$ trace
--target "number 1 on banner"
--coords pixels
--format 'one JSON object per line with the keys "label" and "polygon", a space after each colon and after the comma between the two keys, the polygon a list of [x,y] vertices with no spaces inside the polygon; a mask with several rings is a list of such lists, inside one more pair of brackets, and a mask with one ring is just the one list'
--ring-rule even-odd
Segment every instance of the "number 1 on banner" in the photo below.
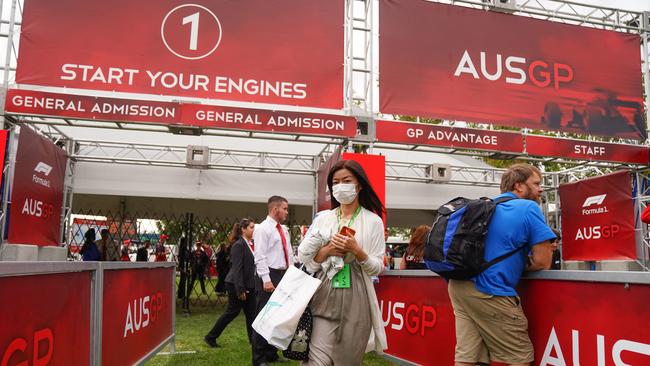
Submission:
{"label": "number 1 on banner", "polygon": [[183,18],[183,26],[191,22],[190,40],[190,44],[189,49],[195,51],[198,47],[198,39],[199,17],[199,12],[194,13],[194,14],[187,16]]}

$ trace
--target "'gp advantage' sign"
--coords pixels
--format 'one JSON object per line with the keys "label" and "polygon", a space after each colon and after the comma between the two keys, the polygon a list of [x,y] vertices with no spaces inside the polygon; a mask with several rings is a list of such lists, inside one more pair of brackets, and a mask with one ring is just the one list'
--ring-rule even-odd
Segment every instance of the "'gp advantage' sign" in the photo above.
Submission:
{"label": "'gp advantage' sign", "polygon": [[16,80],[21,84],[179,96],[305,106],[339,109],[343,104],[344,1],[292,0],[258,0],[236,1],[215,0],[198,4],[176,0],[114,0],[109,2],[78,0],[30,0],[25,2]]}

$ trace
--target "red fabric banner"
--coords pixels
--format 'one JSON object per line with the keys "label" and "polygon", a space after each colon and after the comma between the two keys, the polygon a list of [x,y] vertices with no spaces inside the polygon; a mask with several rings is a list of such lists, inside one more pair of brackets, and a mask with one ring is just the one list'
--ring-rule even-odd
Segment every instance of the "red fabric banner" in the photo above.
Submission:
{"label": "red fabric banner", "polygon": [[328,160],[318,169],[317,174],[317,212],[331,209],[331,195],[328,188],[327,183],[327,177],[330,170],[337,162],[341,160],[341,153],[342,147],[338,147],[332,154]]}
{"label": "red fabric banner", "polygon": [[634,213],[631,178],[629,171],[620,171],[608,175],[587,179],[573,183],[560,185],[559,189],[562,213],[562,255],[564,260],[594,261],[599,260],[636,260],[636,251]]}
{"label": "red fabric banner", "polygon": [[182,104],[181,124],[187,125],[214,128],[236,129],[250,131],[285,133],[347,137],[354,137],[356,133],[356,119],[352,117],[324,114],[262,110],[194,104]]}
{"label": "red fabric banner", "polygon": [[[369,182],[378,196],[381,202],[384,206],[386,205],[385,200],[386,185],[385,170],[385,156],[380,155],[349,153],[345,152],[342,156],[342,160],[353,160],[359,163],[364,170],[369,180]],[[386,223],[386,217],[382,217],[385,227]]]}
{"label": "red fabric banner", "polygon": [[170,124],[180,121],[180,105],[176,103],[155,102],[140,100],[120,99],[77,95],[43,92],[27,90],[8,89],[5,106],[7,112],[18,114],[60,117],[95,120],[126,122],[150,122]]}
{"label": "red fabric banner", "polygon": [[115,0],[108,2],[77,0],[32,0],[26,2],[23,14],[16,81],[22,84],[153,94],[341,109],[343,105],[344,45],[344,1],[293,0],[204,1],[200,4],[190,4],[177,0]]}
{"label": "red fabric banner", "polygon": [[176,296],[173,292],[174,268],[152,268],[154,269],[112,270],[104,270],[102,349],[102,365],[120,365],[135,364],[173,334],[173,303]]}
{"label": "red fabric banner", "polygon": [[380,1],[379,73],[380,95],[380,111],[384,113],[423,116],[537,129],[543,129],[640,139],[646,139],[642,90],[640,39],[639,35],[576,26],[483,10],[419,0]]}
{"label": "red fabric banner", "polygon": [[606,143],[582,140],[563,139],[528,135],[526,138],[526,152],[530,155],[556,157],[585,160],[600,161],[608,161],[623,162],[637,164],[649,164],[650,150],[647,146],[638,146]]}
{"label": "red fabric banner", "polygon": [[38,134],[27,127],[22,127],[19,134],[17,154],[11,191],[11,203],[9,222],[8,242],[18,244],[31,244],[43,246],[55,246],[60,244],[60,233],[64,183],[67,161],[67,155],[65,151],[58,147],[50,140]]}
{"label": "red fabric banner", "polygon": [[91,340],[90,325],[91,274],[87,272],[0,277],[0,322],[1,326],[0,337],[0,365],[89,365]]}
{"label": "red fabric banner", "polygon": [[520,133],[484,130],[462,128],[416,123],[409,123],[377,120],[376,125],[376,139],[381,142],[399,143],[417,145],[424,145],[482,150],[523,153],[523,138]]}
{"label": "red fabric banner", "polygon": [[[4,167],[5,160],[8,135],[8,130],[0,130],[0,164]],[[0,174],[3,179],[4,179],[4,170]]]}
{"label": "red fabric banner", "polygon": [[[649,363],[650,331],[646,325],[650,319],[647,309],[647,300],[650,296],[650,285],[633,284],[630,289],[618,283],[581,282],[552,280],[524,279],[518,288],[529,325],[529,332],[535,351],[535,365],[645,365]],[[453,365],[454,361],[455,327],[453,311],[448,295],[446,282],[439,277],[381,276],[376,288],[389,345],[386,353],[424,366]]]}

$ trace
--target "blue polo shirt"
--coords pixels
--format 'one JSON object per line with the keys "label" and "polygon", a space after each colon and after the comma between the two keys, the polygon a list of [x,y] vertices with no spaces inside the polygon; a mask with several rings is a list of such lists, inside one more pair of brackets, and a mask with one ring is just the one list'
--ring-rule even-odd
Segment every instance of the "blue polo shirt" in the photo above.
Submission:
{"label": "blue polo shirt", "polygon": [[[515,288],[524,271],[528,254],[533,246],[552,239],[556,237],[545,221],[540,208],[535,201],[524,199],[515,199],[497,205],[488,228],[485,245],[485,260],[489,261],[524,245],[526,247],[504,260],[492,266],[473,279],[478,290],[484,293],[499,296],[517,296]],[[507,192],[497,197],[516,197],[515,193]]]}

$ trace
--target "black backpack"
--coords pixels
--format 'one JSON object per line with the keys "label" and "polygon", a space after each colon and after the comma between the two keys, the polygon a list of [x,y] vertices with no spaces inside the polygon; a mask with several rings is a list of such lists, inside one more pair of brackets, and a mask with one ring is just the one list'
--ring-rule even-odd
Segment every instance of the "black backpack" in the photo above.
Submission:
{"label": "black backpack", "polygon": [[513,250],[488,262],[484,260],[485,239],[490,221],[497,205],[516,198],[510,197],[504,197],[494,200],[484,197],[474,200],[458,197],[441,206],[438,210],[438,215],[433,224],[426,243],[424,253],[424,260],[428,268],[432,271],[447,279],[469,279],[476,276],[491,266],[509,257],[525,246]]}

